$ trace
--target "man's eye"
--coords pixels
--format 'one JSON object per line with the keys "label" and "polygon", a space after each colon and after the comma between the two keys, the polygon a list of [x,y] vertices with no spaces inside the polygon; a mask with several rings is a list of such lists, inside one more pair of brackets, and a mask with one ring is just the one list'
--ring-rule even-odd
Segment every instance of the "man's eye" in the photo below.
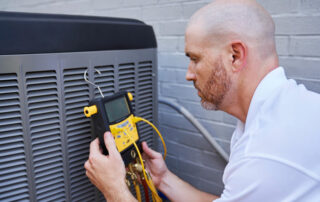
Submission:
{"label": "man's eye", "polygon": [[192,60],[190,61],[197,62],[197,58],[191,57],[190,59]]}

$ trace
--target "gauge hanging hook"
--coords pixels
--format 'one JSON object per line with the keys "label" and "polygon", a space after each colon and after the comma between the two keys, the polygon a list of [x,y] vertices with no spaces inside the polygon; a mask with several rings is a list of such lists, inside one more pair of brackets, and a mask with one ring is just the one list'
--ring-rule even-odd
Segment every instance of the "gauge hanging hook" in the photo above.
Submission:
{"label": "gauge hanging hook", "polygon": [[[102,97],[103,99],[104,97],[104,96],[99,86],[93,83],[87,79],[87,71],[89,70],[85,70],[84,75],[84,80],[88,83],[96,87],[99,91]],[[100,74],[101,76],[101,72],[99,70],[95,69],[96,73],[97,71],[99,75]]]}

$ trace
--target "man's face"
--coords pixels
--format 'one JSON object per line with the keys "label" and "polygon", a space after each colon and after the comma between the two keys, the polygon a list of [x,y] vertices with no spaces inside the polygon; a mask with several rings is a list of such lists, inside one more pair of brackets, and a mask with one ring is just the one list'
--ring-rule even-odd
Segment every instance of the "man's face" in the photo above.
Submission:
{"label": "man's face", "polygon": [[231,87],[231,80],[227,73],[225,66],[224,66],[221,54],[219,54],[219,47],[215,48],[205,43],[205,40],[201,40],[200,34],[186,33],[186,46],[185,50],[186,54],[190,59],[188,70],[186,75],[186,79],[194,82],[194,87],[198,90],[198,94],[201,99],[201,103],[204,108],[210,110],[216,110],[220,109],[226,95],[229,91]]}

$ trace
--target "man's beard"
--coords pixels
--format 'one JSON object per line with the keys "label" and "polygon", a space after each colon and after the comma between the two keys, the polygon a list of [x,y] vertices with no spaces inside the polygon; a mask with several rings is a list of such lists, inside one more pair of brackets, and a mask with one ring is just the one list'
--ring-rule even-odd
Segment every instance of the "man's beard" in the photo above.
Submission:
{"label": "man's beard", "polygon": [[200,92],[201,102],[202,107],[208,110],[219,110],[223,101],[231,86],[231,80],[227,74],[227,73],[221,60],[220,58],[214,65],[213,64],[214,68],[211,73],[211,74],[204,87],[204,89],[200,89],[196,84],[194,81],[194,84],[196,89]]}

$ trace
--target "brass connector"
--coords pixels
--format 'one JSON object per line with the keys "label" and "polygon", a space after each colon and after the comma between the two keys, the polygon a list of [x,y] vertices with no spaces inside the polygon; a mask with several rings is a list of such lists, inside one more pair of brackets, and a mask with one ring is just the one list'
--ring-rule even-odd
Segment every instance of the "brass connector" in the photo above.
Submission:
{"label": "brass connector", "polygon": [[134,169],[138,172],[141,173],[142,171],[142,165],[138,163],[137,163],[133,165]]}
{"label": "brass connector", "polygon": [[130,153],[130,154],[133,159],[136,158],[136,153],[134,149],[132,149]]}
{"label": "brass connector", "polygon": [[132,186],[131,185],[130,181],[127,179],[125,179],[125,181],[128,187]]}

